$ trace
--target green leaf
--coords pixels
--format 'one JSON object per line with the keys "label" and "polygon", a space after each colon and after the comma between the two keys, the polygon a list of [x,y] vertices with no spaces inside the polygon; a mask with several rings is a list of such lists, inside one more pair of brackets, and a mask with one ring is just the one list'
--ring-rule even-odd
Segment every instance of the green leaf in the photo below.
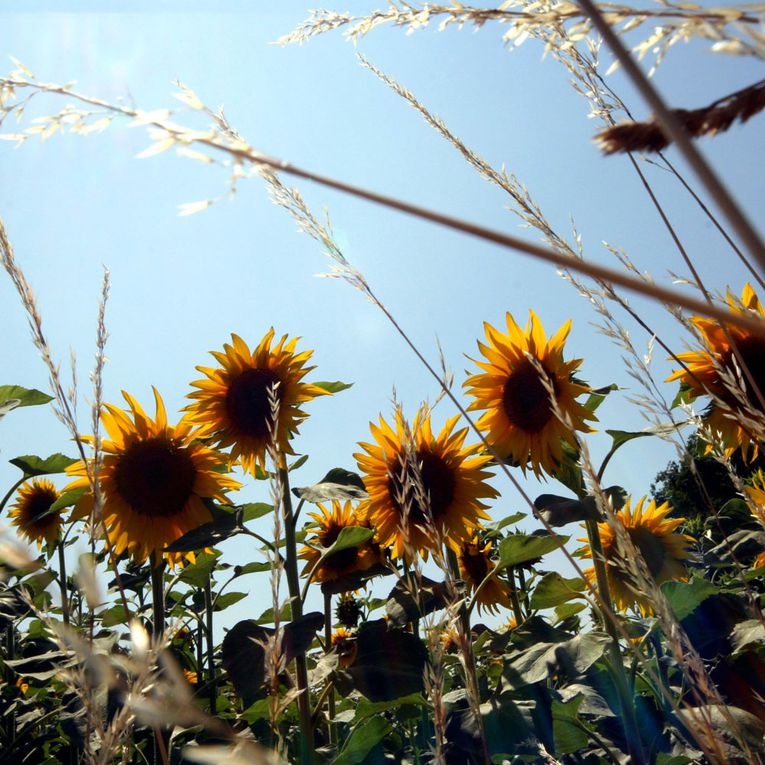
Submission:
{"label": "green leaf", "polygon": [[34,455],[30,455],[18,456],[9,462],[23,471],[25,475],[33,476],[37,476],[60,473],[64,472],[66,467],[76,463],[77,460],[68,457],[60,453],[56,453],[44,459]]}
{"label": "green leaf", "polygon": [[88,490],[84,487],[65,492],[49,507],[48,514],[65,508],[75,504],[85,495]]}
{"label": "green leaf", "polygon": [[694,576],[689,582],[668,581],[661,586],[661,590],[667,598],[678,620],[681,620],[688,616],[705,600],[709,597],[720,593],[719,589],[703,578]]}
{"label": "green leaf", "polygon": [[264,683],[265,676],[264,649],[262,643],[266,641],[272,632],[260,626],[251,620],[244,620],[237,623],[224,637],[221,648],[221,659],[236,692],[246,708],[251,707],[258,700],[266,697],[266,689]]}
{"label": "green leaf", "polygon": [[257,502],[253,503],[248,503],[237,507],[242,512],[242,519],[245,523],[264,516],[273,511],[273,505],[261,502]]}
{"label": "green leaf", "polygon": [[583,694],[579,694],[566,703],[556,700],[552,701],[551,709],[553,721],[553,732],[556,756],[561,756],[584,750],[588,743],[588,737],[577,721],[578,710],[584,698]]}
{"label": "green leaf", "polygon": [[556,572],[550,572],[543,577],[533,592],[530,603],[532,609],[543,609],[557,606],[579,596],[586,586],[584,580],[578,577],[566,579]]}
{"label": "green leaf", "polygon": [[355,722],[359,722],[365,719],[405,705],[411,705],[423,707],[428,707],[428,703],[421,693],[413,693],[396,699],[376,702],[372,702],[365,698],[359,698],[354,717]]}
{"label": "green leaf", "polygon": [[398,580],[389,594],[386,606],[386,611],[391,623],[397,626],[403,626],[437,610],[447,607],[449,602],[446,584],[431,580],[422,575],[417,582],[408,581],[404,578]]}
{"label": "green leaf", "polygon": [[[273,608],[267,608],[254,623],[259,625],[268,624],[274,624],[274,612]],[[291,619],[291,609],[288,603],[282,607],[280,614],[280,621],[284,622]]]}
{"label": "green leaf", "polygon": [[219,555],[215,553],[200,553],[196,558],[195,563],[186,566],[178,575],[179,580],[198,588],[203,587],[208,580],[216,565]]}
{"label": "green leaf", "polygon": [[311,384],[329,393],[337,393],[348,389],[353,386],[353,383],[346,383],[339,381],[318,381]]}
{"label": "green leaf", "polygon": [[516,512],[499,521],[493,523],[487,524],[487,528],[496,531],[498,531],[510,525],[513,525],[526,517],[526,513],[522,512]]}
{"label": "green leaf", "polygon": [[359,630],[357,637],[357,650],[354,662],[346,671],[352,678],[355,687],[371,701],[391,701],[400,697],[423,692],[423,673],[427,657],[427,651],[423,642],[413,634],[397,628],[390,628],[383,619],[364,623]]}
{"label": "green leaf", "polygon": [[364,499],[368,497],[361,477],[356,473],[340,468],[333,468],[318,483],[308,487],[293,488],[293,493],[301,499],[316,504],[334,499],[345,500]]}
{"label": "green leaf", "polygon": [[688,404],[692,402],[693,398],[691,387],[684,383],[681,384],[677,394],[674,399],[671,405],[671,409],[678,407],[682,404]]}
{"label": "green leaf", "polygon": [[611,641],[610,637],[602,633],[591,632],[578,635],[562,642],[536,644],[523,651],[512,660],[504,672],[513,687],[517,688],[544,680],[555,673],[572,677],[578,677],[600,658]]}
{"label": "green leaf", "polygon": [[342,528],[336,540],[326,551],[327,558],[334,554],[347,549],[360,546],[371,539],[375,533],[375,529],[358,526],[347,526]]}
{"label": "green leaf", "polygon": [[255,702],[246,708],[241,715],[241,716],[247,723],[251,725],[259,720],[269,720],[271,703],[269,698],[265,698]]}
{"label": "green leaf", "polygon": [[587,604],[582,602],[568,602],[555,608],[555,612],[556,618],[555,623],[558,624],[562,622],[587,608]]}
{"label": "green leaf", "polygon": [[616,383],[596,389],[593,389],[583,406],[591,412],[595,412],[606,398],[608,394],[619,389],[618,385],[614,384]]}
{"label": "green leaf", "polygon": [[302,466],[309,459],[309,455],[303,455],[299,457],[299,458],[289,465],[288,472],[296,470]]}
{"label": "green leaf", "polygon": [[391,723],[381,716],[364,722],[355,726],[339,754],[333,761],[334,765],[356,765],[365,761],[368,754],[392,729]]}
{"label": "green leaf", "polygon": [[234,566],[234,572],[235,576],[242,576],[253,573],[258,573],[271,570],[272,564],[268,562],[260,562],[254,561],[242,566]]}
{"label": "green leaf", "polygon": [[568,540],[568,536],[514,534],[505,538],[499,545],[499,564],[501,568],[518,565],[532,561],[558,548]]}
{"label": "green leaf", "polygon": [[54,399],[52,397],[36,389],[28,389],[21,386],[13,385],[0,386],[0,409],[12,401],[18,402],[12,408],[19,408],[28,406],[41,405],[48,403]]}
{"label": "green leaf", "polygon": [[248,593],[238,592],[227,592],[215,597],[213,610],[216,612],[222,611],[246,597]]}
{"label": "green leaf", "polygon": [[614,452],[624,444],[632,440],[639,438],[656,435],[651,431],[637,431],[639,432],[616,430],[606,430],[605,432],[612,437],[612,445],[610,451],[612,453]]}
{"label": "green leaf", "polygon": [[118,625],[127,624],[134,614],[130,613],[126,616],[125,610],[121,604],[119,604],[100,612],[99,616],[101,620],[101,627],[106,628],[113,627]]}
{"label": "green leaf", "polygon": [[759,619],[750,619],[735,625],[731,633],[731,641],[735,650],[740,651],[749,645],[765,643],[765,627]]}
{"label": "green leaf", "polygon": [[220,511],[212,520],[186,533],[177,540],[165,548],[165,552],[192,552],[207,547],[211,547],[242,532],[242,528],[239,522],[239,514],[235,512]]}

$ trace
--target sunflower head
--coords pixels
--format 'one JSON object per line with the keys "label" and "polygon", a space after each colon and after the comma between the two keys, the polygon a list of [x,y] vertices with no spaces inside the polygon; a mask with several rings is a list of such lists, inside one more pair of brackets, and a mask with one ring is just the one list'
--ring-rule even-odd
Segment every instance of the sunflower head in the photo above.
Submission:
{"label": "sunflower head", "polygon": [[[652,578],[659,585],[669,580],[686,581],[688,576],[684,561],[693,558],[691,547],[695,540],[691,537],[676,531],[685,519],[668,517],[672,509],[667,502],[658,506],[652,499],[644,509],[646,497],[640,498],[633,511],[629,496],[624,506],[616,515],[616,519],[626,530],[634,546],[640,553]],[[653,610],[649,599],[637,591],[624,560],[623,553],[618,550],[616,534],[608,522],[598,523],[598,528],[606,561],[609,591],[616,607],[623,611],[635,605],[643,615],[651,614]],[[594,568],[589,568],[584,573],[590,583],[594,584],[596,580]],[[593,557],[588,543],[581,551],[583,557]]]}
{"label": "sunflower head", "polygon": [[[100,417],[107,436],[102,443],[102,460],[99,475],[104,524],[115,555],[127,551],[136,562],[141,563],[150,557],[157,566],[162,558],[162,550],[187,532],[212,519],[203,501],[206,497],[225,503],[225,491],[238,488],[239,483],[218,471],[227,463],[226,457],[200,443],[187,420],[183,419],[175,426],[168,424],[164,403],[155,388],[156,413],[152,420],[131,395],[122,393],[130,409],[126,410],[107,404]],[[67,473],[77,477],[65,490],[87,489],[75,510],[90,513],[94,503],[85,465],[80,461],[67,468]],[[167,553],[170,563],[180,562],[186,554]]]}
{"label": "sunflower head", "polygon": [[[685,366],[673,372],[667,381],[679,380],[691,400],[701,396],[712,396],[712,401],[704,416],[704,420],[712,434],[719,434],[728,458],[740,447],[744,460],[756,459],[761,438],[753,433],[752,412],[764,417],[765,413],[758,391],[765,397],[765,339],[737,326],[727,325],[727,332],[716,321],[695,315],[691,321],[698,332],[703,347],[676,356]],[[730,312],[738,314],[751,314],[759,318],[765,318],[765,312],[751,285],[746,283],[740,301],[728,290],[727,301]],[[752,378],[742,371],[740,360],[744,362]],[[735,352],[731,344],[734,340]]]}
{"label": "sunflower head", "polygon": [[[568,320],[549,341],[538,318],[532,311],[525,330],[518,326],[510,313],[506,314],[507,333],[502,332],[485,322],[487,344],[479,342],[478,347],[485,360],[474,360],[482,371],[468,378],[464,384],[473,400],[468,409],[483,411],[477,424],[503,459],[511,459],[525,470],[529,464],[538,476],[543,471],[554,474],[563,458],[563,442],[576,446],[574,431],[593,432],[586,422],[597,418],[575,399],[589,391],[588,387],[574,380],[574,372],[582,362],[581,358],[564,361],[563,348],[572,323]],[[560,416],[552,405],[553,398]],[[565,426],[561,418],[570,424]]]}
{"label": "sunflower head", "polygon": [[[312,354],[311,350],[296,352],[297,337],[289,340],[286,334],[273,347],[274,331],[272,327],[252,352],[239,336],[232,334],[232,344],[224,344],[223,352],[211,351],[219,367],[196,367],[206,377],[191,384],[197,389],[188,395],[194,402],[187,407],[189,420],[200,427],[200,435],[212,438],[219,448],[231,447],[231,460],[239,459],[244,469],[254,474],[257,467],[265,468],[266,452],[269,446],[275,446],[280,454],[292,454],[289,441],[307,415],[300,406],[327,391],[302,381],[303,377],[314,368],[306,365]],[[278,409],[277,427],[274,435],[274,417],[275,405]]]}
{"label": "sunflower head", "polygon": [[[491,558],[492,542],[481,543],[476,535],[471,540],[460,547],[458,555],[458,560],[460,575],[464,581],[468,592],[473,593],[494,568],[494,562]],[[483,609],[493,614],[498,612],[497,606],[502,606],[509,609],[511,606],[508,585],[504,583],[495,575],[484,586],[478,594],[477,603],[479,612]]]}
{"label": "sunflower head", "polygon": [[25,484],[19,489],[16,502],[10,507],[9,514],[12,519],[12,525],[17,526],[21,535],[31,542],[35,540],[40,548],[44,542],[51,544],[55,542],[59,534],[61,526],[61,511],[49,511],[60,495],[51,481],[43,479],[35,479]]}
{"label": "sunflower head", "polygon": [[343,627],[354,628],[357,626],[362,614],[361,603],[353,595],[346,593],[341,598],[336,608],[335,613],[337,620]]}
{"label": "sunflower head", "polygon": [[746,494],[750,502],[750,506],[753,514],[761,523],[765,525],[765,474],[759,468],[752,478],[751,484],[745,488]]}
{"label": "sunflower head", "polygon": [[412,552],[418,550],[424,558],[444,542],[457,550],[462,542],[469,540],[482,519],[488,519],[482,499],[497,497],[497,492],[486,482],[492,475],[483,468],[491,457],[479,454],[479,445],[464,447],[467,428],[454,431],[459,416],[449,419],[437,437],[433,436],[429,413],[423,408],[418,413],[410,430],[400,411],[396,411],[395,424],[392,428],[381,416],[379,425],[369,423],[374,443],[359,443],[364,452],[354,455],[362,472],[369,497],[359,509],[376,529],[377,538],[382,546],[390,546],[393,557],[411,557]]}
{"label": "sunflower head", "polygon": [[332,647],[339,656],[339,667],[346,668],[355,661],[357,653],[357,641],[356,634],[344,627],[340,627],[333,632],[331,636],[331,641]]}
{"label": "sunflower head", "polygon": [[[353,573],[365,571],[375,564],[383,563],[382,552],[377,544],[369,541],[357,546],[345,548],[327,557],[314,574],[314,581],[324,582],[339,579]],[[348,500],[343,504],[333,499],[331,511],[319,503],[320,513],[309,513],[315,523],[308,531],[313,534],[307,541],[326,549],[333,545],[343,528],[354,526],[368,526],[367,521],[356,514]],[[304,546],[297,556],[307,561],[302,574],[307,575],[321,558],[322,551],[316,547]]]}

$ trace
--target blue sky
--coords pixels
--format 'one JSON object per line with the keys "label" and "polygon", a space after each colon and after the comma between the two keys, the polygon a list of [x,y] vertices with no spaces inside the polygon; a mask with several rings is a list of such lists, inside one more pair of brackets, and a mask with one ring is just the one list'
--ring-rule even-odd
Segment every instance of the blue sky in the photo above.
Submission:
{"label": "blue sky", "polygon": [[[179,78],[213,108],[224,103],[230,123],[256,148],[301,166],[483,224],[536,239],[506,208],[511,200],[481,179],[411,108],[356,62],[356,50],[408,88],[484,158],[520,177],[559,233],[570,235],[572,217],[583,238],[585,258],[613,265],[601,241],[626,249],[638,267],[667,282],[666,270],[683,271],[681,261],[625,158],[602,158],[590,139],[599,126],[587,118],[588,106],[568,85],[568,74],[533,39],[513,50],[501,44],[502,27],[416,32],[382,27],[354,46],[336,33],[285,48],[270,44],[308,16],[307,5],[290,0],[253,12],[240,2],[212,12],[213,3],[195,2],[181,15],[170,3],[112,4],[106,13],[95,3],[28,3],[23,13],[0,1],[0,53],[15,55],[44,82],[77,81],[77,91],[107,100],[124,99],[145,109],[176,107],[173,82]],[[111,270],[105,400],[117,403],[124,388],[149,407],[154,384],[171,410],[179,409],[199,366],[235,332],[254,345],[269,329],[302,337],[299,347],[315,349],[313,379],[353,381],[351,390],[313,402],[294,449],[311,457],[294,482],[312,484],[334,465],[354,469],[353,453],[380,412],[389,413],[393,387],[409,414],[439,391],[377,308],[342,281],[314,278],[330,266],[317,244],[299,233],[285,211],[272,204],[258,179],[243,182],[235,199],[190,217],[177,217],[177,206],[225,192],[224,172],[168,153],[139,161],[134,156],[150,144],[144,129],[117,124],[91,137],[59,135],[18,148],[0,141],[0,214],[39,302],[50,344],[65,369],[72,349],[77,355],[83,427],[87,431],[88,373],[92,365],[98,293],[103,265]],[[523,324],[531,307],[551,334],[569,317],[574,320],[566,355],[584,358],[581,374],[595,387],[615,382],[624,387],[599,412],[604,428],[640,429],[646,424],[627,398],[637,387],[625,374],[619,351],[590,326],[597,318],[587,303],[549,267],[515,253],[298,181],[309,206],[330,211],[338,242],[421,349],[435,361],[438,338],[460,388],[485,320],[498,326],[508,310]],[[705,104],[761,77],[760,67],[746,59],[716,56],[696,42],[674,47],[654,79],[671,103],[689,108]],[[711,287],[739,291],[746,277],[713,229],[666,172],[645,167],[687,248]],[[764,134],[757,119],[700,145],[752,216],[762,210]],[[17,473],[6,461],[20,454],[73,453],[65,431],[48,410],[22,409],[0,421],[0,485],[10,485]],[[46,372],[31,343],[18,298],[7,279],[0,281],[4,370],[0,383],[46,389]],[[639,495],[647,492],[651,479],[673,454],[672,448],[651,438],[630,443],[613,461],[605,478]],[[662,308],[643,300],[632,301],[670,344],[682,351],[683,338]],[[497,519],[524,507],[509,485],[498,480],[503,497],[491,511]],[[618,72],[609,81],[639,117],[647,111]],[[26,118],[58,111],[66,101],[36,99]],[[658,351],[653,362],[660,381],[671,368]],[[595,455],[603,455],[609,439],[601,434],[590,439]],[[266,499],[266,487],[247,486],[244,499]],[[637,347],[644,349],[649,339],[627,319]],[[228,549],[238,563],[250,553],[237,542]],[[438,425],[453,413],[445,401],[434,416]],[[531,481],[530,494],[560,490]],[[192,123],[197,115],[181,109],[174,119]],[[372,10],[375,3],[356,2],[353,11]]]}

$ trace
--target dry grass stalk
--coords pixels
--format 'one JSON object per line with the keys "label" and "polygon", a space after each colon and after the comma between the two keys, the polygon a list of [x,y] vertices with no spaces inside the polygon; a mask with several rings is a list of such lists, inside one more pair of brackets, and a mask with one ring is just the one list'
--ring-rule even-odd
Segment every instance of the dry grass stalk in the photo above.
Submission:
{"label": "dry grass stalk", "polygon": [[[765,108],[765,81],[760,81],[755,84],[719,99],[704,107],[692,110],[682,109],[673,109],[672,111],[690,136],[695,138],[727,131],[735,121],[745,122]],[[670,144],[672,140],[666,134],[657,120],[653,119],[645,122],[624,122],[608,128],[597,134],[594,139],[604,153],[609,154],[620,152],[658,152]]]}

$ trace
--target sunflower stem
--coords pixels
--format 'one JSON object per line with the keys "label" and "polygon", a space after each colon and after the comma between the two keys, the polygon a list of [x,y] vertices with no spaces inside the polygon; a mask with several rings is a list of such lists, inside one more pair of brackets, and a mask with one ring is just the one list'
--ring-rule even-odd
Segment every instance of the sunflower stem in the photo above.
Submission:
{"label": "sunflower stem", "polygon": [[510,592],[511,603],[513,612],[517,625],[520,625],[524,621],[523,614],[516,584],[515,573],[515,567],[508,567],[508,581]]}
{"label": "sunflower stem", "polygon": [[[324,593],[325,635],[325,652],[330,652],[332,648],[332,595],[328,593]],[[330,688],[328,698],[328,714],[329,718],[328,731],[330,744],[337,742],[337,734],[334,720],[336,712],[336,708],[334,690],[333,684]]]}
{"label": "sunflower stem", "polygon": [[217,687],[215,671],[214,650],[215,652],[213,633],[213,603],[211,589],[211,574],[205,579],[204,592],[204,599],[207,640],[207,665],[210,712],[214,716],[217,712]]}
{"label": "sunflower stem", "polygon": [[68,626],[70,622],[69,611],[69,604],[67,582],[67,577],[66,564],[64,550],[64,542],[60,539],[57,543],[57,547],[59,562],[59,584],[61,592],[62,610],[62,616],[64,624]]}
{"label": "sunflower stem", "polygon": [[25,474],[17,481],[13,485],[0,501],[0,512],[1,512],[15,491],[26,481],[31,477]]}
{"label": "sunflower stem", "polygon": [[601,619],[605,628],[612,640],[610,649],[611,659],[609,663],[613,680],[616,687],[622,712],[622,718],[631,761],[637,765],[645,762],[634,706],[633,697],[624,667],[609,589],[605,558],[597,521],[593,519],[586,519],[586,524],[601,606]]}
{"label": "sunflower stem", "polygon": [[[302,616],[302,605],[297,560],[297,548],[288,472],[283,462],[278,468],[279,481],[282,495],[282,509],[284,524],[286,561],[285,566],[291,606],[291,621],[299,620]],[[296,677],[299,694],[297,698],[301,732],[301,761],[305,764],[311,765],[314,761],[313,730],[312,726],[305,651],[301,651],[295,656]]]}
{"label": "sunflower stem", "polygon": [[159,644],[165,629],[165,610],[163,581],[164,567],[164,560],[160,559],[159,564],[152,558],[151,573],[152,596],[153,612],[153,635],[155,644]]}

